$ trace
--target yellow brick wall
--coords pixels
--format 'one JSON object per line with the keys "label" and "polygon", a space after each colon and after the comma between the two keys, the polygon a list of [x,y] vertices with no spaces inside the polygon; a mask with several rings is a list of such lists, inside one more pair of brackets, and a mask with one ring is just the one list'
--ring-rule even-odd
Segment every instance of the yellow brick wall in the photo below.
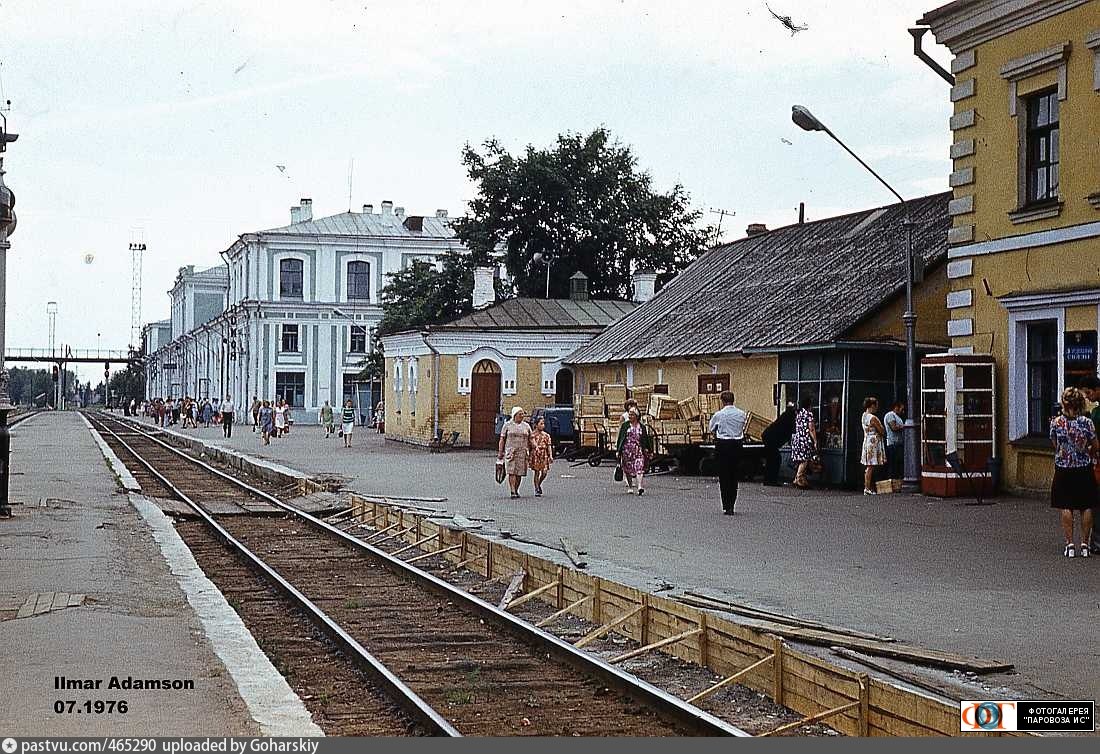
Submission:
{"label": "yellow brick wall", "polygon": [[[947,309],[945,304],[948,285],[945,264],[928,272],[923,282],[914,288],[914,303],[917,316],[916,338],[919,343],[942,344],[946,346],[950,344],[946,334]],[[888,337],[904,341],[905,331],[902,316],[905,310],[905,297],[901,295],[853,329],[846,337],[853,339],[880,339]]]}

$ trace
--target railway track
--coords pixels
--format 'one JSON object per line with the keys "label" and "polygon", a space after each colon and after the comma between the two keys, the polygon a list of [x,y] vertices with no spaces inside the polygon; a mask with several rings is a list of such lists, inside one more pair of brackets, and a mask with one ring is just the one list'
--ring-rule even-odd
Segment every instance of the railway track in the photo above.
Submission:
{"label": "railway track", "polygon": [[[172,497],[194,507],[201,520],[177,525],[205,570],[210,563],[224,578],[211,577],[225,592],[227,583],[252,580],[248,594],[256,593],[258,575],[268,589],[276,588],[285,610],[307,618],[412,722],[412,731],[436,735],[612,735],[635,736],[713,735],[744,736],[746,732],[707,713],[410,564],[166,443],[142,426],[111,416],[88,414],[89,419],[150,496]],[[210,504],[239,506],[237,515],[214,515],[207,510]],[[211,532],[232,549],[232,558],[220,543],[211,549],[201,542]],[[277,515],[255,515],[260,505],[277,510]],[[268,620],[275,620],[271,600],[266,597]]]}

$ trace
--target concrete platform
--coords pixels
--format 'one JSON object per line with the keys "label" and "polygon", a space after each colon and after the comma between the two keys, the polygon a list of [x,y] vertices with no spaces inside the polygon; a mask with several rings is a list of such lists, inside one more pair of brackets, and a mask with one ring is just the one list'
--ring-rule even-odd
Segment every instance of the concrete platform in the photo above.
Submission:
{"label": "concrete platform", "polygon": [[[929,647],[1015,663],[1018,673],[989,678],[989,686],[1007,685],[1035,698],[1100,698],[1100,651],[1090,638],[1100,604],[1100,560],[1063,559],[1058,519],[1043,500],[1006,497],[987,507],[967,507],[958,502],[906,495],[865,496],[842,491],[802,491],[744,483],[735,516],[720,516],[716,479],[669,475],[650,478],[645,497],[628,496],[612,481],[613,467],[572,466],[557,460],[545,485],[546,497],[534,498],[527,480],[523,498],[513,502],[493,479],[494,454],[472,450],[430,455],[425,449],[384,442],[378,434],[357,427],[352,450],[343,448],[340,439],[325,440],[319,428],[298,423],[291,434],[264,447],[246,425],[226,441],[217,427],[179,433],[297,470],[310,477],[348,478],[348,488],[367,494],[448,499],[444,502],[417,502],[420,507],[491,520],[482,531],[506,530],[524,539],[556,547],[562,535],[588,551],[589,572],[650,590],[664,587],[691,588],[791,614],[889,636]],[[535,546],[540,555],[552,556],[551,550]]]}
{"label": "concrete platform", "polygon": [[[32,418],[15,427],[13,437],[11,499],[23,502],[11,520],[0,520],[0,691],[0,729],[10,736],[94,735],[257,735],[260,731],[211,646],[143,520],[119,486],[78,414],[52,411]],[[194,690],[107,690],[110,677],[193,680]],[[127,713],[55,712],[54,703],[67,700],[127,700]],[[104,679],[100,690],[71,691],[55,690],[55,675],[75,679]],[[34,609],[25,608],[33,597]]]}

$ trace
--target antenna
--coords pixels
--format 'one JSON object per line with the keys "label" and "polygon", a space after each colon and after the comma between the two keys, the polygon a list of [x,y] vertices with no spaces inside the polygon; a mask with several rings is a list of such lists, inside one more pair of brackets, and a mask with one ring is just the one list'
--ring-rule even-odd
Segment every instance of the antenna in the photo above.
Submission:
{"label": "antenna", "polygon": [[348,198],[348,212],[351,212],[353,208],[353,183],[354,161],[354,157],[349,157]]}
{"label": "antenna", "polygon": [[143,238],[143,228],[133,228],[131,232],[131,240],[129,247],[131,254],[131,274],[132,278],[131,297],[131,351],[137,351],[140,347],[142,324],[141,320],[142,296],[142,258],[146,248]]}
{"label": "antenna", "polygon": [[728,216],[732,217],[736,215],[735,211],[718,208],[710,208],[710,213],[719,215],[719,221],[716,228],[714,239],[714,243],[717,244],[720,238],[721,232],[721,227],[724,217]]}

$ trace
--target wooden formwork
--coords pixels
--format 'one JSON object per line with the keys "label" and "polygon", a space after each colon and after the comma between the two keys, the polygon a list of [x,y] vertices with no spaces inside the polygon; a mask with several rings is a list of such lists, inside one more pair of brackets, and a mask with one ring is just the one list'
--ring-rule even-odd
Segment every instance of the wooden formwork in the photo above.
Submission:
{"label": "wooden formwork", "polygon": [[570,612],[601,627],[621,619],[612,631],[644,645],[685,634],[691,635],[659,648],[662,652],[705,667],[726,679],[757,664],[736,681],[807,717],[830,713],[822,721],[843,734],[857,736],[961,736],[958,706],[843,667],[794,648],[778,637],[664,597],[598,577],[470,532],[452,528],[378,500],[353,496],[354,516],[378,529],[398,525],[393,531],[409,530],[399,538],[409,544],[431,537],[421,548],[425,553],[440,551],[439,556],[488,578],[506,578],[522,571],[524,594],[558,582],[535,597],[559,610],[576,605]]}

